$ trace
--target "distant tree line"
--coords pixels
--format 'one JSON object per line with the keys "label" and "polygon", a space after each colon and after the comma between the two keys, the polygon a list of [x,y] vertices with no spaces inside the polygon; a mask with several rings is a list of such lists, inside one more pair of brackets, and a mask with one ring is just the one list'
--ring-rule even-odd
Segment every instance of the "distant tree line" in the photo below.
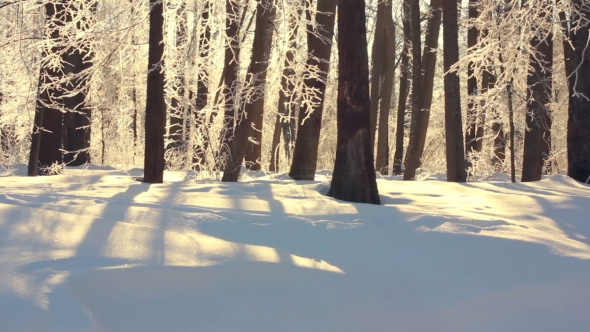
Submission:
{"label": "distant tree line", "polygon": [[[8,18],[1,28],[0,51],[0,145],[2,162],[17,162],[28,154],[28,175],[59,174],[65,165],[78,166],[92,161],[103,164],[111,160],[143,161],[145,182],[162,183],[164,169],[189,169],[230,182],[238,181],[243,166],[251,170],[286,171],[294,180],[313,180],[319,164],[332,163],[333,175],[329,195],[342,200],[380,204],[375,173],[402,175],[404,180],[415,180],[431,168],[446,170],[447,181],[463,182],[494,172],[509,172],[512,180],[537,181],[544,175],[566,170],[568,175],[581,183],[590,181],[590,57],[589,47],[590,8],[584,0],[431,0],[427,7],[418,0],[293,0],[235,0],[217,1],[171,0],[130,1],[89,0],[0,1],[0,14]],[[32,119],[17,114],[33,114]]]}

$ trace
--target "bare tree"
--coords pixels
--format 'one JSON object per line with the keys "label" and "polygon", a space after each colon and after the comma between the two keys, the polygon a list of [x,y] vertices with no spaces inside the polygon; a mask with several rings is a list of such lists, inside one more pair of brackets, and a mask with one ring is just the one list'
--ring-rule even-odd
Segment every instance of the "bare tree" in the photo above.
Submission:
{"label": "bare tree", "polygon": [[155,0],[150,0],[150,8],[149,49],[148,69],[147,78],[147,91],[145,129],[145,144],[144,177],[143,181],[149,183],[162,183],[165,164],[164,153],[164,140],[166,120],[166,107],[164,95],[164,74],[162,70],[163,66],[164,43],[163,34],[164,19],[163,14],[163,1]]}
{"label": "bare tree", "polygon": [[[274,23],[276,12],[275,4],[273,0],[260,0],[258,3],[256,17],[256,26],[253,45],[252,57],[248,75],[249,79],[252,80],[252,86],[255,90],[254,95],[249,102],[246,102],[244,112],[248,118],[245,124],[251,123],[252,125],[247,127],[249,133],[249,137],[253,137],[253,142],[246,143],[246,148],[244,152],[247,167],[252,170],[261,170],[260,160],[262,153],[262,141],[263,119],[265,95],[267,71],[269,66],[270,51],[274,32]],[[239,124],[235,131],[241,131],[243,127]]]}
{"label": "bare tree", "polygon": [[335,21],[335,13],[338,0],[317,0],[317,13],[315,17],[317,30],[313,32],[311,9],[307,10],[308,29],[307,40],[309,53],[307,61],[308,69],[317,71],[306,73],[304,83],[307,90],[316,90],[319,100],[315,104],[305,103],[299,114],[297,134],[289,176],[296,180],[314,180],[317,161],[323,110],[325,100],[326,82],[329,70]]}
{"label": "bare tree", "polygon": [[456,71],[452,71],[452,67],[459,61],[458,27],[457,0],[445,0],[443,4],[443,31],[444,45],[443,43],[445,78],[444,76],[445,94],[445,127],[447,171],[447,181],[452,182],[466,182],[466,174],[463,139],[459,75]]}
{"label": "bare tree", "polygon": [[[546,11],[541,11],[538,17],[538,26],[533,25],[533,36],[530,41],[531,47],[529,75],[527,77],[527,113],[526,117],[527,129],[525,133],[522,175],[521,182],[541,180],[544,165],[550,154],[550,146],[551,116],[550,105],[552,98],[553,45],[553,35],[542,22],[548,20]],[[538,6],[538,3],[527,2],[528,6]]]}
{"label": "bare tree", "polygon": [[[252,169],[259,169],[260,150],[263,111],[264,105],[264,94],[270,49],[274,28],[273,23],[275,15],[275,8],[272,0],[262,0],[257,4],[256,23],[256,27],[253,46],[251,62],[248,68],[247,78],[251,81],[253,92],[248,101],[245,101],[245,106],[242,118],[237,120],[237,124],[232,142],[230,157],[227,162],[223,176],[222,181],[237,182],[240,172],[240,168],[247,152],[248,152],[246,160],[248,166]],[[248,138],[252,135],[256,141],[255,143],[250,143]]]}
{"label": "bare tree", "polygon": [[410,0],[404,0],[403,5],[403,28],[404,44],[401,56],[401,61],[400,68],[401,72],[400,77],[400,84],[397,111],[397,121],[396,130],[395,149],[393,161],[393,174],[397,175],[402,174],[402,170],[404,149],[405,123],[406,106],[408,94],[409,76],[409,57],[411,41],[410,12]]}
{"label": "bare tree", "polygon": [[431,16],[428,23],[424,49],[421,62],[421,77],[420,81],[415,83],[420,85],[414,91],[419,91],[418,95],[419,99],[415,101],[418,106],[412,112],[412,119],[410,131],[410,139],[408,147],[406,169],[404,173],[404,180],[411,180],[415,178],[417,168],[421,167],[423,153],[426,141],[427,134],[434,88],[434,84],[440,27],[442,14],[442,0],[431,0]]}
{"label": "bare tree", "polygon": [[380,204],[373,161],[373,151],[370,141],[370,112],[368,59],[365,20],[365,0],[340,0],[338,7],[338,33],[339,37],[338,48],[339,59],[338,98],[338,131],[336,157],[333,175],[328,195],[337,199],[354,202]]}
{"label": "bare tree", "polygon": [[[371,88],[371,114],[373,114],[374,104],[379,104],[378,135],[376,161],[376,169],[383,174],[388,174],[389,148],[389,118],[391,101],[393,92],[395,73],[395,60],[396,54],[395,45],[395,27],[392,15],[392,5],[391,0],[379,2],[377,12],[377,21],[373,46],[373,82]],[[375,139],[373,134],[371,141],[374,143]]]}

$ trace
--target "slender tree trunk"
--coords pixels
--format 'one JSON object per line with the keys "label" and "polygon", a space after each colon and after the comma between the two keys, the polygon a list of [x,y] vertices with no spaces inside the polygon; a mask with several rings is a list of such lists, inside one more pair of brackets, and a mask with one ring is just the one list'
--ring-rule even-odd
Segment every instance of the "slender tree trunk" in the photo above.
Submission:
{"label": "slender tree trunk", "polygon": [[[481,151],[484,131],[484,122],[478,114],[478,110],[474,99],[479,95],[478,82],[474,68],[474,62],[468,63],[468,71],[467,90],[468,96],[467,111],[465,141],[466,155],[468,157],[467,167],[469,172],[471,172],[470,176],[474,176],[471,160],[472,158],[476,158]],[[477,44],[479,36],[479,32],[477,28],[472,26],[468,30],[468,47],[471,53]],[[469,19],[477,19],[479,16],[478,4],[480,0],[469,0]]]}
{"label": "slender tree trunk", "polygon": [[590,19],[590,8],[588,8],[586,1],[580,0],[572,0],[574,7],[574,11],[572,17],[572,27],[576,26],[578,22],[581,22],[579,29],[572,29],[570,33],[570,38],[573,46],[572,57],[572,73],[569,80],[570,85],[575,94],[570,95],[568,115],[567,149],[568,159],[568,176],[578,181],[586,183],[590,182],[590,111],[590,101],[587,96],[590,96],[590,62],[590,55],[587,49],[590,30],[588,23]]}
{"label": "slender tree trunk", "polygon": [[418,134],[419,118],[421,110],[422,74],[421,43],[421,36],[420,15],[419,0],[410,0],[410,16],[412,43],[412,88],[411,101],[412,115],[410,127],[410,142],[406,156],[407,161],[403,179],[406,180],[412,180],[415,176],[415,171],[418,167],[420,157],[417,153],[418,151],[412,147],[412,142],[417,142],[418,138]]}
{"label": "slender tree trunk", "polygon": [[[523,157],[522,182],[535,181],[541,180],[543,172],[543,167],[550,154],[550,143],[551,115],[550,106],[552,95],[553,35],[542,27],[534,30],[533,36],[530,42],[534,53],[530,55],[530,64],[531,68],[527,77],[527,113],[526,117],[527,129],[525,133]],[[539,19],[539,21],[545,21],[546,19],[544,12]]]}
{"label": "slender tree trunk", "polygon": [[294,30],[289,32],[289,49],[286,53],[285,61],[281,81],[281,89],[279,92],[279,97],[277,113],[272,143],[271,156],[269,170],[273,172],[278,171],[279,157],[279,149],[281,134],[284,130],[285,145],[285,153],[288,157],[290,153],[290,142],[286,142],[291,136],[291,124],[295,118],[296,106],[296,97],[294,93],[295,86],[294,82],[296,73],[293,66],[297,44],[296,40],[297,36],[297,24],[296,20],[301,14],[299,13],[295,18],[291,16],[290,29]]}
{"label": "slender tree trunk", "polygon": [[[38,87],[38,93],[35,112],[33,129],[31,139],[31,145],[28,164],[28,176],[38,176],[38,171],[39,157],[42,129],[44,111],[43,100],[47,101],[47,92],[42,87],[45,85],[44,72],[50,69],[42,65],[40,71]],[[41,58],[45,58],[45,54],[44,56]]]}
{"label": "slender tree trunk", "polygon": [[[206,156],[209,145],[209,124],[206,120],[206,115],[204,112],[208,102],[208,96],[209,92],[208,83],[208,74],[206,66],[203,66],[202,70],[197,75],[197,88],[195,106],[196,104],[196,114],[194,115],[196,120],[196,125],[190,129],[195,130],[201,129],[204,135],[201,145],[197,147],[193,159],[193,163],[196,170],[201,170],[206,164]],[[205,7],[201,15],[201,33],[199,37],[199,54],[201,59],[205,59],[209,57],[211,36],[211,30],[209,22],[209,7],[210,3],[206,2]]]}
{"label": "slender tree trunk", "polygon": [[514,183],[516,182],[516,176],[515,153],[515,128],[514,119],[513,96],[513,81],[506,85],[507,99],[509,114],[510,142],[510,146],[511,158],[510,162],[511,168],[511,182]]}
{"label": "slender tree trunk", "polygon": [[381,96],[382,86],[382,82],[384,75],[386,49],[385,24],[385,2],[381,0],[378,4],[372,50],[372,64],[371,77],[370,100],[370,138],[371,146],[374,147],[376,138],[377,118],[379,111],[379,103]]}
{"label": "slender tree trunk", "polygon": [[186,152],[184,132],[186,117],[187,108],[186,101],[186,50],[185,48],[188,41],[187,14],[186,5],[183,1],[178,7],[176,11],[176,35],[177,71],[176,77],[172,78],[173,83],[172,88],[174,92],[170,102],[170,123],[168,129],[168,141],[167,150],[173,150],[177,153],[184,156]]}
{"label": "slender tree trunk", "polygon": [[[238,19],[240,8],[238,0],[226,0],[226,31],[228,42],[225,49],[225,61],[223,74],[223,78],[225,86],[225,93],[224,126],[221,138],[221,145],[217,159],[218,163],[218,170],[226,165],[229,157],[231,141],[233,137],[236,101],[236,93],[238,77],[239,63],[240,45],[239,34],[241,23]],[[245,18],[246,11],[245,9],[241,21]]]}
{"label": "slender tree trunk", "polygon": [[409,0],[404,0],[403,7],[403,22],[404,44],[401,56],[401,60],[400,89],[397,110],[397,116],[396,133],[393,172],[394,175],[402,174],[403,156],[405,125],[405,116],[408,93],[409,77],[409,45],[411,41],[411,31],[409,19],[410,13]]}
{"label": "slender tree trunk", "polygon": [[364,0],[340,0],[338,7],[338,42],[339,61],[337,129],[338,133],[335,165],[331,184],[328,195],[337,199],[353,202],[380,204],[373,160],[373,152],[370,143],[370,116],[369,77]]}
{"label": "slender tree trunk", "polygon": [[164,47],[163,40],[163,27],[164,23],[163,12],[163,2],[158,0],[150,0],[150,19],[148,69],[147,82],[147,91],[145,127],[145,144],[144,177],[143,181],[149,183],[162,183],[165,164],[164,155],[164,141],[166,118],[166,107],[164,95],[164,73],[162,72]]}
{"label": "slender tree trunk", "polygon": [[[306,104],[299,114],[296,140],[293,155],[293,159],[289,176],[296,180],[314,180],[316,168],[325,95],[327,77],[329,72],[335,21],[335,13],[338,0],[317,0],[317,14],[315,18],[318,30],[314,33],[311,23],[308,27],[307,39],[309,54],[307,61],[307,67],[317,67],[317,74],[309,73],[304,81],[307,90],[316,89],[319,99],[315,105]],[[309,21],[313,20],[309,9],[306,14]]]}
{"label": "slender tree trunk", "polygon": [[[253,88],[256,90],[251,100],[246,102],[243,117],[237,121],[237,124],[232,142],[231,155],[226,165],[222,180],[228,182],[237,182],[240,172],[240,168],[247,152],[249,152],[246,158],[247,166],[254,170],[259,169],[261,165],[252,166],[259,161],[261,151],[260,149],[263,111],[264,103],[264,94],[270,49],[272,38],[274,28],[272,24],[275,16],[275,8],[272,0],[262,0],[257,4],[256,23],[256,27],[253,45],[252,56],[247,75],[252,81]],[[249,136],[252,135],[258,144],[253,144],[249,142]],[[256,130],[252,132],[251,122],[253,122]]]}
{"label": "slender tree trunk", "polygon": [[444,69],[447,74],[444,76],[445,96],[445,126],[446,148],[447,170],[447,181],[452,182],[466,182],[466,176],[462,124],[460,89],[460,80],[457,72],[448,72],[451,68],[459,59],[458,28],[458,19],[457,0],[445,0],[443,6],[443,16],[444,43],[443,47],[444,55]]}
{"label": "slender tree trunk", "polygon": [[409,145],[408,147],[406,171],[404,173],[404,180],[411,180],[415,178],[416,170],[421,166],[423,153],[425,145],[429,121],[434,88],[434,80],[438,50],[438,44],[442,14],[442,0],[432,0],[430,6],[432,13],[428,26],[422,60],[422,78],[420,81],[418,107],[413,109]]}
{"label": "slender tree trunk", "polygon": [[389,136],[389,116],[394,86],[395,70],[395,27],[392,15],[391,0],[388,0],[380,4],[385,12],[384,17],[385,22],[383,27],[384,31],[382,35],[382,41],[385,46],[382,48],[383,52],[383,82],[380,94],[381,98],[379,116],[379,126],[377,146],[376,165],[376,169],[384,175],[389,174]]}
{"label": "slender tree trunk", "polygon": [[251,170],[260,170],[261,166],[260,162],[262,153],[262,132],[267,71],[274,28],[274,23],[276,12],[273,0],[260,0],[257,7],[256,22],[256,29],[253,44],[252,61],[250,67],[249,77],[253,78],[253,87],[258,90],[255,94],[254,100],[245,105],[245,112],[248,117],[247,123],[251,121],[254,127],[248,126],[250,136],[254,139],[255,143],[247,142],[245,153],[246,166]]}

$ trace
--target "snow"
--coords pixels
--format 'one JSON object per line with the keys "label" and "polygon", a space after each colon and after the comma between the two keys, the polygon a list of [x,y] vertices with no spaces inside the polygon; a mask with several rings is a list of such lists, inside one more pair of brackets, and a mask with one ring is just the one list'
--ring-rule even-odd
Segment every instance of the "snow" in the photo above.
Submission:
{"label": "snow", "polygon": [[22,167],[7,171],[0,177],[0,331],[311,331],[531,331],[585,331],[590,323],[590,243],[590,187],[558,174],[535,183],[510,183],[499,177],[494,180],[463,184],[447,183],[436,175],[423,181],[404,182],[398,177],[379,177],[378,184],[383,206],[345,203],[326,197],[331,171],[318,171],[317,181],[295,182],[283,174],[247,173],[239,184],[196,180],[194,173],[166,172],[164,184],[146,184],[136,181],[143,175],[140,169],[122,171],[106,167],[67,168],[64,176],[24,177]]}

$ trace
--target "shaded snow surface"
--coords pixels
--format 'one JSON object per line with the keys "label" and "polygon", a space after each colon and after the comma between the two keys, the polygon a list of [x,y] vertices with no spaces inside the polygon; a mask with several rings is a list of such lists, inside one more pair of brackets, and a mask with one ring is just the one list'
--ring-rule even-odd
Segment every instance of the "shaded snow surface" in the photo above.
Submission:
{"label": "shaded snow surface", "polygon": [[590,325],[590,187],[560,175],[529,184],[496,181],[461,184],[448,183],[435,179],[406,183],[394,177],[382,177],[378,181],[383,206],[344,203],[322,195],[328,189],[330,172],[319,173],[317,182],[295,182],[282,175],[249,174],[239,183],[199,182],[190,173],[165,173],[165,184],[146,184],[136,181],[142,170],[123,172],[104,167],[67,169],[65,175],[31,178],[12,172],[0,177],[0,331],[237,331],[250,332],[309,331],[498,332],[586,331]]}

